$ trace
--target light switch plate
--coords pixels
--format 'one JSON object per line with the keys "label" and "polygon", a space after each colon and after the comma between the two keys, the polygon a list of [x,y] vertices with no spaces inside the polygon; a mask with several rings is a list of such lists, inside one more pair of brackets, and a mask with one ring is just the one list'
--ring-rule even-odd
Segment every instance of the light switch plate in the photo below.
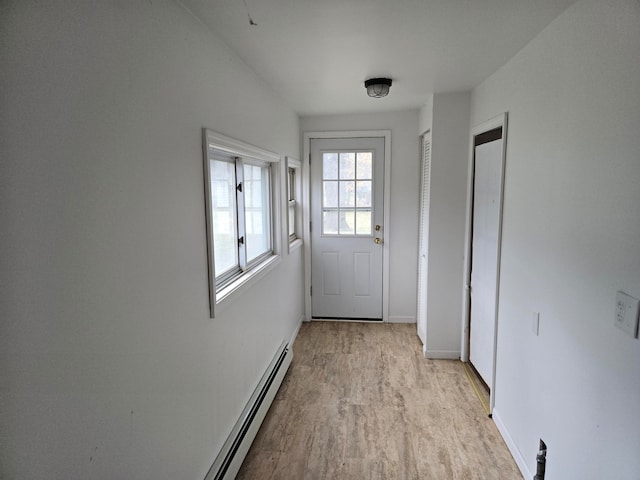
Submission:
{"label": "light switch plate", "polygon": [[623,292],[618,291],[616,294],[616,303],[614,317],[614,324],[633,338],[637,338],[638,334],[638,327],[640,312],[640,301],[637,299],[628,295]]}

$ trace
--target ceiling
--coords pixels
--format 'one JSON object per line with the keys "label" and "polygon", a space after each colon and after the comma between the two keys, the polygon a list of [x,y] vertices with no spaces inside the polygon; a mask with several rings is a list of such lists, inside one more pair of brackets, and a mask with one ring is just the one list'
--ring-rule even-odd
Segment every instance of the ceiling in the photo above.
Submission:
{"label": "ceiling", "polygon": [[[531,40],[575,0],[182,0],[183,4],[205,23],[260,77],[267,83],[300,115],[338,114],[412,109],[421,107],[431,94],[471,89],[492,74]],[[367,97],[363,83],[369,77],[389,76],[394,81],[388,98],[376,99]]]}

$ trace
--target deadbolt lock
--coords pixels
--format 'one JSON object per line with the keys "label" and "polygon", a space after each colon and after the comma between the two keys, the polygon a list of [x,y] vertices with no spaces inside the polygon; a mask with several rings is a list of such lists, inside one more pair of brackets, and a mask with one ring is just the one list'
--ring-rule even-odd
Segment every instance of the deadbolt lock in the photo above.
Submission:
{"label": "deadbolt lock", "polygon": [[381,226],[379,225],[375,225],[375,231],[379,231],[381,230]]}

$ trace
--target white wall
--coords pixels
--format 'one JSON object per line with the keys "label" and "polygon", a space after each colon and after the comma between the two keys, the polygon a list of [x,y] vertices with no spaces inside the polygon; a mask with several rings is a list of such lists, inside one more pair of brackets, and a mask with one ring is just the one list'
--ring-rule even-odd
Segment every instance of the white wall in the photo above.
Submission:
{"label": "white wall", "polygon": [[[640,81],[640,4],[635,0],[588,0],[576,2],[512,60],[472,92],[472,125],[509,110],[497,361],[495,418],[511,441],[515,456],[533,475],[538,440],[543,437],[549,448],[546,480],[603,479],[631,480],[640,478],[640,343],[614,327],[614,302],[617,289],[640,298]],[[536,337],[530,327],[531,312],[540,312],[540,335]]]}
{"label": "white wall", "polygon": [[462,308],[460,301],[464,277],[463,270],[467,178],[468,172],[470,92],[434,94],[432,98],[421,110],[419,127],[423,133],[431,128],[431,173],[428,282],[425,356],[431,358],[459,358]]}
{"label": "white wall", "polygon": [[433,118],[433,95],[430,95],[428,99],[419,111],[418,130],[418,134],[422,135],[428,131],[432,128]]}
{"label": "white wall", "polygon": [[415,129],[418,122],[418,110],[369,114],[301,117],[301,132],[324,131],[368,130],[391,130],[391,185],[390,224],[385,231],[385,242],[389,243],[390,279],[389,306],[389,321],[412,323],[416,321],[417,257],[419,170],[419,139]]}
{"label": "white wall", "polygon": [[302,249],[297,250],[214,320],[209,318],[208,305],[201,129],[205,126],[277,153],[299,157],[299,118],[232,53],[183,8],[168,0],[113,2],[49,1],[3,1],[0,10],[0,133],[0,445],[0,478],[203,478],[281,340],[291,338],[303,313]]}

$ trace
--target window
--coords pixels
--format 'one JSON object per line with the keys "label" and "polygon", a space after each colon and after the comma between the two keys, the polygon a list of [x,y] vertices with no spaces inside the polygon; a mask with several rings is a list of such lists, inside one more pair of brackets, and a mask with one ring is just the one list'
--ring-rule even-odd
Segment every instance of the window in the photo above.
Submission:
{"label": "window", "polygon": [[322,234],[329,236],[372,236],[372,215],[373,151],[352,152],[323,152],[322,160]]}
{"label": "window", "polygon": [[301,227],[302,223],[301,218],[300,200],[301,196],[301,165],[299,161],[287,156],[287,233],[290,246],[301,239]]}
{"label": "window", "polygon": [[211,315],[213,317],[214,305],[237,288],[276,257],[275,239],[277,210],[274,206],[275,197],[272,165],[280,160],[277,155],[237,141],[204,129],[205,169],[207,180],[207,221]]}

